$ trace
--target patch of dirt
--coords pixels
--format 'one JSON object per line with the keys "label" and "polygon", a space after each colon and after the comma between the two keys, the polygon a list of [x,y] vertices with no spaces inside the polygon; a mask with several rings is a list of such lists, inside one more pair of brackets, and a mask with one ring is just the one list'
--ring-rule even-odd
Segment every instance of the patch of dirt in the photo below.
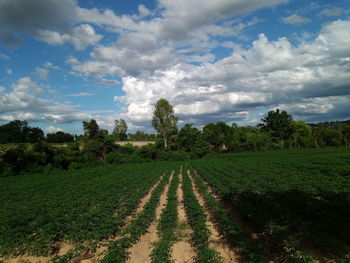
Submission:
{"label": "patch of dirt", "polygon": [[[124,228],[129,224],[132,219],[133,218],[137,216],[143,209],[145,205],[149,200],[155,188],[157,187],[161,180],[164,175],[165,174],[163,174],[156,184],[152,186],[149,192],[141,199],[140,203],[134,213],[126,218],[125,220],[125,224]],[[114,236],[116,237],[107,240],[103,242],[101,242],[97,248],[94,256],[90,258],[82,260],[79,262],[86,263],[95,263],[100,261],[103,257],[102,253],[107,250],[107,247],[103,245],[106,244],[110,241],[114,241],[120,238],[120,236]]]}
{"label": "patch of dirt", "polygon": [[132,144],[133,146],[140,147],[151,144],[155,144],[155,141],[118,141],[120,142],[115,142],[115,144],[122,145],[122,146],[128,144]]}
{"label": "patch of dirt", "polygon": [[187,222],[187,217],[185,211],[183,198],[182,185],[182,173],[180,172],[179,182],[179,186],[177,190],[177,195],[179,203],[178,208],[177,206],[178,212],[178,225],[176,230],[176,234],[179,240],[175,242],[172,248],[172,258],[174,261],[174,263],[190,263],[194,262],[194,258],[196,255],[194,247],[190,244],[190,240],[192,231]]}
{"label": "patch of dirt", "polygon": [[151,261],[150,255],[153,247],[153,243],[157,242],[159,239],[157,232],[157,223],[160,217],[162,211],[165,207],[167,202],[167,194],[169,187],[169,183],[173,176],[174,170],[170,176],[169,181],[160,197],[160,202],[156,210],[156,217],[149,227],[146,233],[141,237],[139,241],[128,250],[129,254],[129,259],[125,263],[143,263]]}
{"label": "patch of dirt", "polygon": [[207,210],[204,198],[201,196],[198,190],[195,186],[195,183],[190,173],[190,169],[187,172],[192,182],[193,188],[194,193],[201,206],[205,208],[206,210],[207,215],[207,219],[206,224],[211,234],[210,237],[210,248],[213,249],[218,252],[221,258],[223,263],[227,263],[238,262],[238,259],[234,252],[229,245],[222,235],[219,232],[218,228],[214,222],[215,222],[213,216],[210,211]]}
{"label": "patch of dirt", "polygon": [[[1,260],[7,263],[22,263],[26,262],[37,263],[48,263],[52,257],[48,256],[32,256],[24,255],[22,256],[12,257],[8,258],[4,258],[0,257],[0,261]],[[57,254],[58,255],[63,255],[67,253],[70,249],[74,248],[74,246],[73,244],[65,243],[64,242],[59,245],[60,248]]]}

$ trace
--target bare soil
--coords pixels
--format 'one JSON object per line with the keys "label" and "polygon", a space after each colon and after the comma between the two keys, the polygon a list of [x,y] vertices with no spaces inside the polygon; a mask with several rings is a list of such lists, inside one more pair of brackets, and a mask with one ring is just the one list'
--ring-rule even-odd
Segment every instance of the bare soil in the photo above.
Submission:
{"label": "bare soil", "polygon": [[[149,200],[155,188],[157,187],[161,180],[164,175],[165,174],[163,174],[156,184],[152,186],[149,192],[141,199],[140,203],[134,213],[126,218],[125,220],[125,224],[124,229],[130,222],[130,221],[140,213],[141,213],[145,205]],[[120,236],[116,236],[114,237],[109,239],[101,243],[97,248],[94,256],[90,258],[82,260],[79,262],[86,263],[95,263],[100,261],[103,257],[102,252],[106,251],[107,247],[103,245],[109,242],[110,241],[114,241],[121,237]]]}
{"label": "bare soil", "polygon": [[[207,210],[206,210],[207,214],[207,217],[206,224],[211,234],[210,237],[210,248],[211,248],[218,252],[221,258],[223,263],[229,263],[238,262],[238,259],[234,252],[231,248],[227,242],[219,232],[219,230],[217,226],[214,222],[213,216],[211,212]],[[187,172],[192,182],[193,188],[194,193],[201,206],[205,208],[206,209],[205,199],[201,196],[198,190],[195,186],[195,184],[193,178],[191,177],[190,170],[187,171]]]}
{"label": "bare soil", "polygon": [[133,146],[140,147],[150,144],[155,144],[155,141],[118,141],[120,142],[115,142],[115,144],[121,145],[132,144]]}
{"label": "bare soil", "polygon": [[[169,183],[168,183],[160,197],[160,202],[156,210],[156,217],[149,227],[146,234],[143,235],[137,243],[128,250],[129,254],[129,259],[125,263],[143,263],[151,261],[150,255],[153,247],[153,243],[158,242],[159,238],[157,231],[157,224],[161,214],[167,203],[167,194],[169,187]],[[174,171],[170,177],[169,182],[170,182],[173,176]]]}
{"label": "bare soil", "polygon": [[173,245],[172,250],[172,257],[175,263],[190,263],[194,262],[194,257],[195,259],[196,253],[194,247],[190,244],[190,240],[192,231],[187,222],[187,216],[185,212],[183,197],[182,184],[182,174],[180,171],[179,186],[177,190],[178,203],[179,201],[178,210],[178,226],[176,232],[178,237],[178,241]]}

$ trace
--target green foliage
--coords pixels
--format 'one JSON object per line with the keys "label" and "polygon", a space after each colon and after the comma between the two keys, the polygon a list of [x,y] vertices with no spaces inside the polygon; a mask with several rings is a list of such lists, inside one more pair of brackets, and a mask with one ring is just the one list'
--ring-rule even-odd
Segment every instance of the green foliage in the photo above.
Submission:
{"label": "green foliage", "polygon": [[158,100],[155,106],[155,109],[153,115],[152,124],[154,128],[160,135],[164,140],[164,144],[166,148],[167,146],[167,141],[169,140],[170,136],[174,134],[177,130],[177,126],[176,126],[178,119],[178,117],[174,115],[174,111],[172,106],[167,100],[162,98],[162,99]]}
{"label": "green foliage", "polygon": [[259,126],[264,130],[270,132],[273,140],[276,142],[282,142],[287,140],[290,138],[293,131],[292,124],[293,119],[292,116],[285,111],[281,111],[278,109],[274,110],[276,111],[269,111],[267,116],[261,120],[262,122]]}
{"label": "green foliage", "polygon": [[115,140],[119,141],[123,141],[127,139],[127,131],[128,127],[125,121],[126,120],[121,119],[119,120],[115,120],[115,126],[113,131],[113,135],[115,139]]}
{"label": "green foliage", "polygon": [[[47,177],[40,174],[12,177],[0,177],[0,231],[1,235],[0,244],[0,255],[22,254],[45,255],[52,253],[57,249],[54,245],[61,241],[67,241],[79,244],[88,241],[101,241],[117,234],[125,223],[125,218],[131,215],[139,203],[141,198],[147,194],[152,186],[158,181],[163,171],[168,173],[174,163],[159,162],[150,164],[131,164],[120,166],[104,166],[96,168],[87,168],[62,172],[52,171]],[[146,212],[138,222],[142,222],[150,215]],[[153,199],[150,211],[157,205],[157,200]],[[163,190],[159,188],[158,195]]]}
{"label": "green foliage", "polygon": [[160,217],[157,228],[158,228],[158,233],[160,237],[160,240],[154,244],[154,247],[151,254],[152,263],[169,263],[173,262],[171,258],[171,248],[173,244],[176,240],[175,234],[175,230],[177,225],[178,218],[177,205],[178,207],[177,192],[179,178],[177,174],[174,174],[173,178],[170,185],[167,196],[167,204]]}
{"label": "green foliage", "polygon": [[345,148],[326,148],[318,149],[281,151],[258,153],[231,154],[191,161],[193,166],[209,183],[218,195],[249,225],[255,229],[268,240],[270,253],[276,255],[276,259],[289,259],[285,262],[309,262],[310,255],[304,249],[302,245],[306,243],[311,245],[321,257],[344,257],[349,250],[349,246],[344,241],[350,238],[350,226],[348,218],[350,217],[350,185],[349,176],[350,172],[349,157],[349,151]]}
{"label": "green foliage", "polygon": [[22,143],[26,142],[35,143],[44,140],[44,133],[41,129],[36,127],[34,128],[28,126],[28,122],[26,121],[14,120],[4,125],[0,126],[0,142],[1,144],[8,143]]}
{"label": "green foliage", "polygon": [[142,235],[145,234],[148,228],[151,223],[155,218],[156,214],[156,208],[159,204],[160,200],[160,196],[163,191],[165,186],[169,179],[169,173],[167,173],[162,179],[158,185],[154,190],[149,200],[144,207],[141,213],[136,216],[131,222],[120,234],[121,238],[110,242],[104,257],[101,261],[103,263],[112,263],[125,262],[128,257],[127,249],[137,242]]}
{"label": "green foliage", "polygon": [[89,139],[92,140],[97,139],[99,137],[99,133],[100,129],[96,121],[97,120],[92,119],[89,121],[83,121],[84,135],[85,136]]}
{"label": "green foliage", "polygon": [[204,209],[199,203],[193,191],[193,187],[189,177],[186,173],[183,176],[183,184],[182,184],[184,196],[184,203],[185,209],[189,224],[193,230],[192,235],[192,242],[197,251],[196,262],[201,263],[220,263],[221,260],[217,252],[209,247],[209,242],[210,232],[206,225],[206,219],[207,215],[205,214]]}
{"label": "green foliage", "polygon": [[156,134],[148,134],[142,131],[137,131],[133,134],[129,133],[128,135],[128,139],[132,141],[152,141],[156,140],[157,136]]}
{"label": "green foliage", "polygon": [[58,131],[55,133],[51,133],[47,134],[47,142],[52,143],[58,143],[73,142],[74,140],[74,136],[68,133],[62,132],[63,131]]}

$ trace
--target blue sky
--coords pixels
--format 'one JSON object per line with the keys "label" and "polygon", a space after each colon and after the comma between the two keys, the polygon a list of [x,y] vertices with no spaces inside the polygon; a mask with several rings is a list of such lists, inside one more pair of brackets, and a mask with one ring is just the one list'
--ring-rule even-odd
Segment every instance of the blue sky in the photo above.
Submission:
{"label": "blue sky", "polygon": [[162,97],[168,99],[180,117],[179,127],[189,122],[201,127],[210,122],[225,121],[229,124],[235,122],[241,125],[256,125],[269,110],[277,108],[287,110],[296,119],[311,122],[350,119],[350,23],[349,0],[328,1],[284,0],[177,0],[140,1],[8,0],[1,0],[0,8],[0,124],[16,119],[27,120],[31,126],[37,126],[48,132],[62,130],[73,133],[82,133],[82,120],[95,118],[101,127],[112,130],[115,119],[125,118],[131,132],[138,130],[154,132],[150,123],[155,102]]}

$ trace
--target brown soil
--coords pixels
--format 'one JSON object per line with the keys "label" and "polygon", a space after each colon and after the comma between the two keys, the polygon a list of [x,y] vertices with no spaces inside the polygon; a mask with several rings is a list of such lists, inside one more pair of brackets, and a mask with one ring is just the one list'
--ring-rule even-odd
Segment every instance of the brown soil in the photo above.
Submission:
{"label": "brown soil", "polygon": [[[51,257],[49,256],[32,256],[24,255],[22,256],[13,257],[7,258],[3,257],[5,258],[0,257],[0,261],[1,260],[7,263],[21,263],[25,262],[38,263],[47,263],[50,261]],[[74,245],[73,244],[65,243],[61,243],[60,246],[59,253],[58,251],[57,255],[63,255],[69,251],[70,249],[74,248]]]}
{"label": "brown soil", "polygon": [[190,238],[192,233],[191,229],[187,223],[187,217],[185,211],[183,200],[182,183],[182,174],[180,171],[179,186],[177,190],[177,195],[179,203],[178,208],[178,220],[177,235],[179,239],[172,247],[172,258],[174,261],[174,263],[190,263],[194,262],[194,259],[196,255],[195,250],[190,243]]}
{"label": "brown soil", "polygon": [[[159,238],[157,231],[157,223],[160,217],[162,211],[165,207],[167,202],[167,193],[169,188],[169,184],[167,184],[163,192],[160,197],[160,202],[156,210],[156,217],[149,227],[146,233],[142,236],[139,241],[128,250],[129,254],[129,259],[125,263],[143,263],[151,261],[150,255],[153,247],[153,243],[158,242]],[[169,182],[172,179],[174,171],[170,177]]]}
{"label": "brown soil", "polygon": [[[238,259],[234,252],[219,232],[217,226],[214,222],[213,215],[209,212],[211,211],[207,211],[207,219],[206,223],[209,230],[211,234],[210,237],[210,248],[218,252],[221,258],[222,258],[222,262],[225,263],[238,262]],[[193,178],[191,177],[190,170],[187,171],[187,172],[194,186],[193,189],[195,195],[201,206],[205,208],[206,206],[204,198],[201,196],[195,185]]]}
{"label": "brown soil", "polygon": [[[149,192],[141,199],[140,203],[134,213],[126,218],[125,220],[125,224],[124,228],[130,223],[131,219],[137,216],[143,209],[145,205],[149,200],[151,196],[153,191],[158,185],[164,175],[164,173],[162,176],[155,185],[153,185]],[[94,256],[90,258],[82,260],[79,262],[86,263],[95,263],[100,261],[103,257],[103,252],[107,250],[107,247],[103,245],[106,244],[110,241],[112,241],[116,240],[120,238],[120,236],[116,236],[113,238],[111,238],[101,243],[97,248]]]}
{"label": "brown soil", "polygon": [[133,146],[140,147],[150,144],[155,144],[155,141],[118,141],[120,142],[115,142],[115,144],[121,145],[132,144]]}

